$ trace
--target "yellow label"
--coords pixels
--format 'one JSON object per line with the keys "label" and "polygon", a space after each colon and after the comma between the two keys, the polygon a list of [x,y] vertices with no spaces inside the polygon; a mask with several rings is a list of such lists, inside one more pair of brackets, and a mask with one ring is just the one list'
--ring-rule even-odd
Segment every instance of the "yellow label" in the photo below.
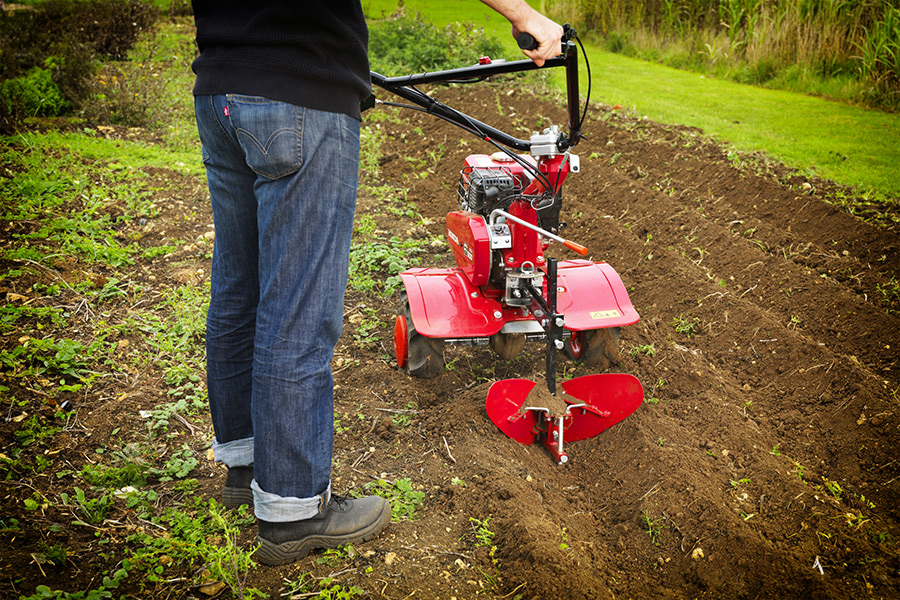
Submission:
{"label": "yellow label", "polygon": [[595,311],[590,313],[591,318],[595,320],[599,320],[620,317],[621,313],[617,310],[610,310],[608,311]]}

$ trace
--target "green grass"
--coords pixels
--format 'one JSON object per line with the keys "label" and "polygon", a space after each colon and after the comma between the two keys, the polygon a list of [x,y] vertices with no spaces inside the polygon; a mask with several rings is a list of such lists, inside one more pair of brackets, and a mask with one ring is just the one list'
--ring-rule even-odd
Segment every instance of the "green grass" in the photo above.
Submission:
{"label": "green grass", "polygon": [[[736,149],[749,152],[760,151],[802,171],[894,199],[900,198],[900,178],[895,176],[900,160],[900,115],[865,109],[796,93],[767,89],[710,78],[664,66],[607,52],[588,44],[587,49],[593,77],[592,100],[614,105],[620,104],[636,114],[663,123],[698,127],[718,141],[730,144]],[[510,48],[513,44],[507,21],[479,2],[456,0],[406,0],[407,9],[419,11],[440,26],[453,20],[468,21],[485,28],[486,33],[499,36],[502,43]],[[363,6],[371,19],[392,11],[396,4],[394,0],[371,0]],[[557,73],[553,79],[561,84],[563,74]],[[586,80],[582,77],[582,92],[586,91]]]}

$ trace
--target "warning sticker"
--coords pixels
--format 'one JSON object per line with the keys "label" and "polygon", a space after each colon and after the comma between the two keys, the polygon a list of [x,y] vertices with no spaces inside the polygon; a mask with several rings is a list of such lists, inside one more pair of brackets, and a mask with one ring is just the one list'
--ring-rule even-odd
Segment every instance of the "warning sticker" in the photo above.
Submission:
{"label": "warning sticker", "polygon": [[590,313],[591,318],[595,320],[599,320],[619,317],[623,315],[617,310],[609,310],[607,311],[595,311]]}

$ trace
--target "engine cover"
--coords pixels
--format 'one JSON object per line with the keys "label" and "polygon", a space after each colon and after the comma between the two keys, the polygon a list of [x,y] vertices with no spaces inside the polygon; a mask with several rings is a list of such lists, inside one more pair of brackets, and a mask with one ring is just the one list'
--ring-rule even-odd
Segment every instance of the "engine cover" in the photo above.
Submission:
{"label": "engine cover", "polygon": [[486,285],[489,279],[491,270],[491,258],[490,237],[484,218],[474,213],[465,211],[449,212],[446,218],[447,228],[447,238],[457,264],[473,286],[480,287]]}

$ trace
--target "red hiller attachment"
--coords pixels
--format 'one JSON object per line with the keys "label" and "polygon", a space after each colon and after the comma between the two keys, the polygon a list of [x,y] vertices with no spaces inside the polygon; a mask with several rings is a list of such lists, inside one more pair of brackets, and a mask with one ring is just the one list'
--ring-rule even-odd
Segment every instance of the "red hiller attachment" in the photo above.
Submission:
{"label": "red hiller attachment", "polygon": [[489,417],[508,437],[529,446],[536,440],[540,440],[559,464],[565,463],[568,459],[563,444],[593,437],[626,418],[639,407],[643,399],[643,389],[637,378],[628,374],[596,374],[579,377],[562,383],[562,401],[546,394],[533,393],[539,384],[525,379],[502,380],[494,383],[487,394],[486,408]]}
{"label": "red hiller attachment", "polygon": [[563,315],[556,313],[556,261],[552,258],[548,262],[547,276],[548,280],[546,300],[531,286],[528,291],[549,319],[544,320],[547,337],[546,372],[547,392],[542,392],[537,383],[523,379],[500,380],[492,385],[486,398],[486,410],[489,417],[503,432],[516,441],[528,445],[539,439],[559,464],[567,463],[568,459],[564,446],[566,442],[573,442],[595,436],[632,414],[643,402],[643,389],[636,377],[626,374],[599,374],[583,376],[562,383],[562,394],[557,397],[555,378],[557,349],[562,346]]}

